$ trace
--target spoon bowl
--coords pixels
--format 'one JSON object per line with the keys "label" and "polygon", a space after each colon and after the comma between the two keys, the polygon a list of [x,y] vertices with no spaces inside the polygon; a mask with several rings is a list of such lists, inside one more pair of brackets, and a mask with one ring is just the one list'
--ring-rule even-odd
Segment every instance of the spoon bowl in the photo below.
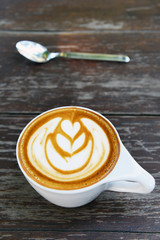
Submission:
{"label": "spoon bowl", "polygon": [[25,57],[26,58],[34,62],[40,63],[44,63],[49,61],[50,59],[51,61],[51,57],[54,58],[58,56],[58,53],[50,53],[47,49],[47,48],[40,44],[35,42],[29,41],[19,41],[21,42],[17,42],[16,47],[19,53]]}
{"label": "spoon bowl", "polygon": [[62,53],[56,52],[49,52],[47,48],[40,44],[32,41],[23,40],[25,41],[21,41],[17,42],[16,46],[17,50],[21,55],[30,60],[37,63],[45,63],[57,57],[61,57],[79,59],[92,60],[111,61],[124,62],[126,63],[130,61],[130,59],[129,57],[124,55],[104,54],[90,53],[70,52],[60,52]]}

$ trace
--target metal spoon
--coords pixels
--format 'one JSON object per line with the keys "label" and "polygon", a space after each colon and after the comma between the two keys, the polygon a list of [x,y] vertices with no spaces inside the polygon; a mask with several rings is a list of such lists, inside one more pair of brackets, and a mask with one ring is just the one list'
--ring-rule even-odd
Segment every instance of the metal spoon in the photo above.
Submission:
{"label": "metal spoon", "polygon": [[130,59],[128,56],[122,55],[102,54],[87,53],[73,52],[49,52],[46,47],[45,47],[38,43],[30,41],[19,41],[18,43],[17,41],[16,47],[19,53],[28,59],[34,62],[40,63],[44,63],[49,61],[57,57],[61,57],[77,59],[95,60],[110,61],[124,62],[126,63],[130,61]]}

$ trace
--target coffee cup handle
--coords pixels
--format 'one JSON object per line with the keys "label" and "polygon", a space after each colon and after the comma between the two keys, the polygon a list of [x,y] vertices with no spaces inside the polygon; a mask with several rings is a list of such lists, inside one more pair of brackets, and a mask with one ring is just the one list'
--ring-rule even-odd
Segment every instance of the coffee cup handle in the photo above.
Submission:
{"label": "coffee cup handle", "polygon": [[154,178],[137,163],[130,154],[121,142],[121,149],[119,158],[117,163],[115,167],[106,179],[108,178],[107,183],[105,189],[113,191],[124,192],[129,192],[146,194],[151,192],[154,188],[155,186],[155,182]]}

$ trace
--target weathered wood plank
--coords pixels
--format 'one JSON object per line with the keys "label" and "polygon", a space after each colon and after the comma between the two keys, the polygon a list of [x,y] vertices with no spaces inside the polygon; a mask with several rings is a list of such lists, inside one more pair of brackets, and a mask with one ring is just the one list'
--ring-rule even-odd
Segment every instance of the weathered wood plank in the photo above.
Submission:
{"label": "weathered wood plank", "polygon": [[159,233],[155,234],[149,233],[127,233],[119,232],[121,233],[111,232],[90,232],[84,231],[78,232],[80,231],[74,232],[69,232],[71,231],[66,232],[50,231],[52,232],[47,231],[47,232],[38,231],[34,231],[30,232],[31,231],[25,232],[14,232],[11,231],[7,232],[2,232],[2,236],[1,234],[3,240],[9,239],[16,240],[20,239],[21,240],[31,239],[34,240],[44,239],[55,240],[73,240],[77,239],[82,240],[102,240],[106,239],[119,240],[119,239],[124,240],[148,240],[146,239],[153,240],[158,240],[160,239],[160,235]]}
{"label": "weathered wood plank", "polygon": [[[160,119],[160,60],[159,56],[160,42],[160,27],[159,23],[160,9],[159,0],[103,1],[90,0],[74,1],[65,0],[57,1],[27,0],[23,1],[15,0],[1,0],[0,5],[0,50],[1,54],[0,63],[0,160],[0,203],[1,207],[0,218],[0,239],[98,239],[111,239],[160,240],[160,209],[159,205],[160,185],[160,163],[159,159],[160,153],[159,139]],[[23,128],[35,115],[52,108],[63,105],[79,105],[92,108],[107,116],[116,127],[124,144],[139,164],[154,176],[156,180],[156,188],[151,194],[145,195],[109,192],[105,191],[93,202],[85,206],[75,209],[67,209],[56,206],[48,202],[33,190],[24,178],[17,165],[15,149],[18,136]],[[130,64],[122,64],[105,62],[59,59],[44,65],[37,65],[26,60],[17,53],[15,47],[16,41],[27,39],[39,42],[47,46],[50,50],[61,51],[75,51],[109,53],[121,53],[129,55],[131,59]]]}
{"label": "weathered wood plank", "polygon": [[[32,37],[28,34],[1,34],[0,43],[1,48],[0,69],[1,73],[0,90],[0,112],[40,112],[57,106],[70,105],[78,105],[90,107],[105,113],[118,114],[160,114],[160,83],[159,79],[160,73],[159,63],[160,65],[159,52],[156,51],[160,46],[160,36],[158,33],[148,34],[120,34],[65,34],[53,35],[33,34]],[[40,42],[47,46],[50,50],[61,51],[76,51],[110,53],[123,53],[131,56],[131,62],[127,64],[94,61],[58,59],[52,61],[46,64],[36,64],[29,61],[24,58],[17,53],[15,47],[16,42],[22,39],[27,39]]]}
{"label": "weathered wood plank", "polygon": [[66,0],[56,1],[57,0],[52,1],[46,0],[45,2],[42,0],[26,0],[22,2],[18,0],[2,0],[0,7],[0,29],[5,30],[11,29],[12,30],[35,30],[58,31],[79,31],[86,30],[84,31],[93,30],[95,31],[106,30],[160,30],[159,20],[160,10],[159,0],[145,0],[137,1],[139,0],[127,1],[105,0],[101,1],[91,0],[81,0],[80,4],[78,0],[70,1]]}
{"label": "weathered wood plank", "polygon": [[[147,234],[153,232],[158,233],[160,228],[160,222],[159,218],[160,214],[159,201],[160,187],[160,163],[159,158],[160,152],[159,139],[160,117],[147,117],[137,116],[133,117],[121,116],[109,116],[110,121],[117,127],[122,140],[137,162],[154,176],[156,180],[156,188],[151,194],[145,195],[109,192],[105,191],[93,202],[85,206],[74,209],[67,209],[55,206],[44,199],[32,189],[20,172],[16,161],[15,148],[17,139],[22,129],[34,116],[24,115],[18,115],[8,116],[2,115],[0,118],[0,134],[2,138],[0,143],[1,181],[0,187],[1,189],[0,201],[1,207],[1,228],[7,232],[14,230],[13,237],[16,232],[23,230],[26,235],[28,231],[69,231],[73,232],[82,231],[113,231],[134,232],[137,234],[143,232]],[[146,237],[148,235],[142,235],[142,239]],[[56,237],[59,235],[56,232]]]}

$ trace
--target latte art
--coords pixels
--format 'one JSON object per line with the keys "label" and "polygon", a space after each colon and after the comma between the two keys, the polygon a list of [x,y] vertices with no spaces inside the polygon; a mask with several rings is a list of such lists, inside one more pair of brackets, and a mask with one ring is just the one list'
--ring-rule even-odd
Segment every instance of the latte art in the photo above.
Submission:
{"label": "latte art", "polygon": [[119,148],[118,141],[111,125],[105,121],[102,117],[86,110],[78,108],[69,107],[67,108],[54,110],[43,115],[42,115],[30,123],[22,135],[19,145],[19,155],[24,169],[29,176],[42,185],[57,189],[75,189],[91,185],[102,178],[104,178],[113,167],[117,159]]}
{"label": "latte art", "polygon": [[[46,157],[51,166],[52,166],[61,172],[67,173],[71,173],[76,172],[85,167],[89,161],[91,157],[93,150],[93,138],[91,134],[83,124],[81,120],[77,122],[73,123],[69,120],[61,120],[54,132],[49,134],[47,137],[45,147]],[[57,156],[57,158],[56,158],[52,156]]]}
{"label": "latte art", "polygon": [[95,171],[102,165],[103,165],[110,151],[109,141],[106,135],[98,125],[91,120],[87,118],[82,118],[75,122],[71,122],[71,120],[60,118],[55,118],[42,126],[33,134],[29,141],[28,146],[28,151],[29,159],[31,163],[37,170],[53,179],[58,180],[68,181],[81,179],[83,177],[88,175],[91,171]]}

